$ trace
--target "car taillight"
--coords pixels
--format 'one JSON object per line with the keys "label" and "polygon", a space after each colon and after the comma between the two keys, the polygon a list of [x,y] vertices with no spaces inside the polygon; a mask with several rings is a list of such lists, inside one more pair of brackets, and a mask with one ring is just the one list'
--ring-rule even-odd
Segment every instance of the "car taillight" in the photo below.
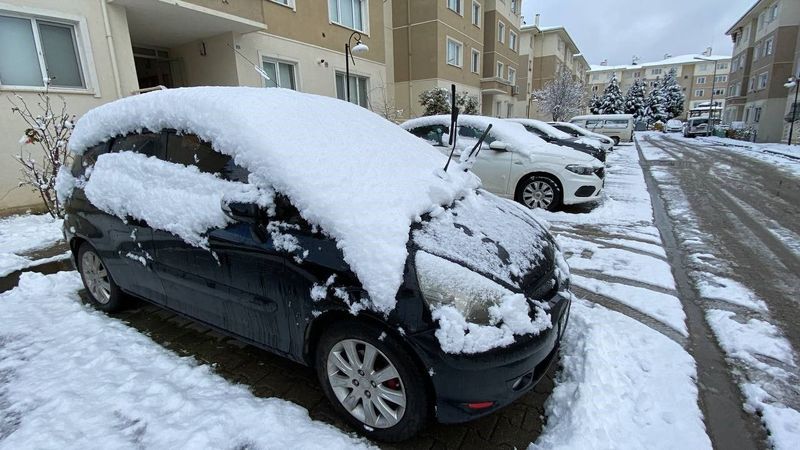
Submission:
{"label": "car taillight", "polygon": [[493,406],[494,402],[490,401],[486,401],[488,402],[482,402],[468,403],[467,406],[470,409],[475,410],[479,410],[489,408]]}

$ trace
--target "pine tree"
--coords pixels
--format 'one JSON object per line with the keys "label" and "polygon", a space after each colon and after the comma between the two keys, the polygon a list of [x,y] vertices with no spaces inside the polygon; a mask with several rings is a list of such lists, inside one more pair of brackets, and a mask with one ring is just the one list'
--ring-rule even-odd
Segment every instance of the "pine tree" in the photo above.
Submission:
{"label": "pine tree", "polygon": [[606,86],[601,100],[601,104],[599,110],[599,114],[623,114],[625,105],[623,96],[620,90],[616,75],[613,74],[608,86]]}
{"label": "pine tree", "polygon": [[651,90],[647,98],[645,109],[645,117],[649,125],[658,121],[666,122],[668,114],[666,108],[667,104],[666,99],[661,81],[657,80]]}
{"label": "pine tree", "polygon": [[426,116],[444,114],[450,113],[450,95],[447,89],[441,88],[434,88],[422,92],[419,97],[420,103],[424,109],[423,115]]}
{"label": "pine tree", "polygon": [[675,68],[672,68],[665,77],[662,83],[663,94],[665,98],[665,109],[667,113],[667,119],[671,119],[679,116],[683,113],[685,97],[682,86],[677,82],[677,72]]}
{"label": "pine tree", "polygon": [[593,94],[592,98],[590,101],[589,109],[592,114],[600,114],[601,100],[601,99],[597,94]]}
{"label": "pine tree", "polygon": [[585,90],[583,84],[573,76],[571,72],[562,66],[556,74],[554,79],[548,82],[543,89],[535,91],[531,94],[538,103],[538,110],[552,116],[554,121],[559,121],[564,120],[581,111],[584,105],[584,100]]}
{"label": "pine tree", "polygon": [[629,89],[626,95],[625,108],[625,113],[633,115],[635,120],[638,120],[644,117],[646,112],[646,85],[641,79],[637,79]]}

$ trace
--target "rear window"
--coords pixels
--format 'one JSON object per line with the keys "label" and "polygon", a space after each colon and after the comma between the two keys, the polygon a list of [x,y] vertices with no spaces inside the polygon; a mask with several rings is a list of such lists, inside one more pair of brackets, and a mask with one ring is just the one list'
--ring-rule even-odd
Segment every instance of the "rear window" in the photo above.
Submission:
{"label": "rear window", "polygon": [[629,123],[628,120],[624,119],[616,119],[612,120],[606,120],[605,123],[605,128],[615,128],[615,129],[619,128],[623,129],[628,127]]}
{"label": "rear window", "polygon": [[220,175],[222,179],[230,181],[247,182],[249,174],[247,170],[235,164],[230,156],[216,151],[212,148],[211,144],[202,140],[195,135],[191,134],[180,135],[172,133],[168,135],[167,148],[167,158],[169,162],[186,165],[194,165],[202,172]]}

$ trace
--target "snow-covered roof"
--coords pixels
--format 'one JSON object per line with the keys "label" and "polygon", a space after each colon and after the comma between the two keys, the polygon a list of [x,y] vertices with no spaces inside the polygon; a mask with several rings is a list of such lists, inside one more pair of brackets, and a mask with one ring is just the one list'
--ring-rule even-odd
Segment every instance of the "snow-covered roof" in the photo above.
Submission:
{"label": "snow-covered roof", "polygon": [[731,56],[716,55],[708,56],[700,54],[687,54],[685,55],[680,55],[658,61],[651,62],[634,65],[618,65],[614,66],[594,65],[590,65],[590,72],[598,71],[625,70],[647,67],[702,63],[704,59],[711,62],[716,61],[722,61],[731,59]]}
{"label": "snow-covered roof", "polygon": [[533,119],[517,118],[511,118],[513,119],[508,119],[509,121],[522,124],[523,126],[526,125],[534,127],[546,133],[550,136],[555,137],[559,139],[570,139],[572,136],[542,121]]}
{"label": "snow-covered roof", "polygon": [[[519,124],[502,119],[483,116],[461,115],[458,120],[459,126],[471,126],[484,131],[491,123],[492,127],[491,133],[503,141],[513,146],[517,152],[522,152],[529,153],[532,147],[546,148],[549,144],[538,137],[528,132],[524,127]],[[427,116],[409,120],[401,125],[403,128],[407,129],[436,124],[449,123],[450,115],[436,115],[434,116]]]}
{"label": "snow-covered roof", "polygon": [[375,308],[381,312],[394,309],[396,292],[402,281],[411,223],[423,214],[448,204],[478,186],[478,178],[469,173],[454,169],[445,180],[434,173],[444,166],[446,158],[432,147],[390,122],[359,106],[332,98],[300,93],[291,90],[238,87],[194,87],[159,91],[125,98],[91,110],[78,121],[69,144],[70,150],[77,154],[104,140],[143,129],[158,130],[173,128],[211,142],[215,150],[233,156],[236,163],[246,168],[264,185],[286,195],[299,210],[304,218],[337,240],[345,259],[366,289]]}

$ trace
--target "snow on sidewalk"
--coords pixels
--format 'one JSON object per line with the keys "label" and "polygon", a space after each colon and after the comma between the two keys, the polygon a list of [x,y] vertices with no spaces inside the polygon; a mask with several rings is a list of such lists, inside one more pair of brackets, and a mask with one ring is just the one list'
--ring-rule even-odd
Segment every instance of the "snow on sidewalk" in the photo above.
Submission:
{"label": "snow on sidewalk", "polygon": [[62,220],[52,218],[48,215],[19,215],[0,219],[0,278],[18,270],[66,258],[68,254],[40,260],[34,260],[24,254],[46,248],[62,240],[63,236],[61,230]]}
{"label": "snow on sidewalk", "polygon": [[283,400],[257,398],[244,387],[230,383],[190,358],[182,358],[166,350],[137,331],[82,304],[77,293],[83,287],[77,272],[61,272],[51,275],[24,273],[15,289],[0,295],[0,449],[132,448],[300,448],[309,449],[366,448],[366,441],[353,438],[329,425],[311,420],[304,408]]}

